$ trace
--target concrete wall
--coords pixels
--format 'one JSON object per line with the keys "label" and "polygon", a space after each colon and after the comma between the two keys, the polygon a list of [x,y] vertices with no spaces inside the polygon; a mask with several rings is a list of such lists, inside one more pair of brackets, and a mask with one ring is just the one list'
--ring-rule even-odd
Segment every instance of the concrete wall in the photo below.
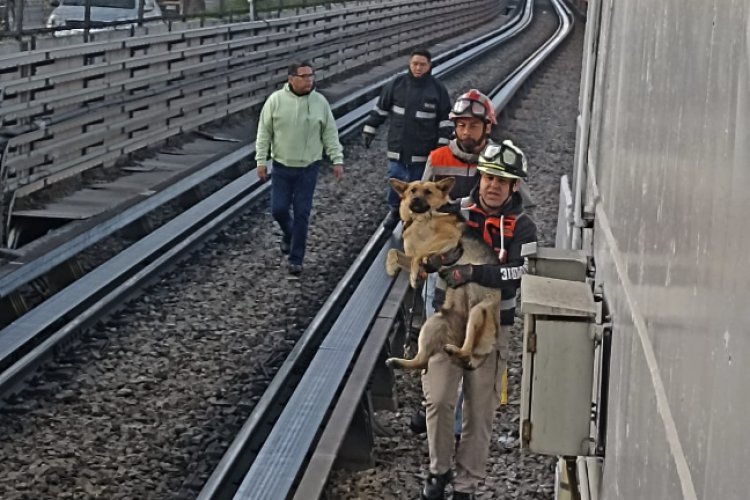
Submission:
{"label": "concrete wall", "polygon": [[589,153],[589,202],[594,202],[597,185],[601,198],[596,205],[593,249],[597,266],[597,281],[603,282],[614,317],[609,416],[602,498],[653,500],[691,498],[728,500],[750,498],[747,468],[750,463],[747,428],[750,417],[750,153],[750,5],[744,0],[595,0],[602,3]]}

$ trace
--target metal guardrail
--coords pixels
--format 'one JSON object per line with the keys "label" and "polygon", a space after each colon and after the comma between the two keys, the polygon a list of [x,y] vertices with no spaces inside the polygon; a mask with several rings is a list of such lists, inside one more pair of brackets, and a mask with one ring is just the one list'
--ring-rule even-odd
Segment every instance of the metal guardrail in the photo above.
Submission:
{"label": "metal guardrail", "polygon": [[[369,406],[371,398],[363,397],[368,392],[382,391],[391,396],[389,402],[393,403],[393,389],[383,390],[386,385],[392,385],[394,378],[391,368],[385,368],[385,359],[393,355],[400,355],[407,328],[402,317],[402,305],[410,287],[407,273],[399,273],[383,302],[370,328],[349,374],[323,430],[296,488],[294,500],[307,500],[320,497],[328,481],[328,476],[336,461],[344,453],[347,464],[371,465],[372,433],[367,431],[372,428],[361,421],[372,419],[372,410],[377,408],[374,400]],[[354,426],[359,427],[358,432],[349,431]]]}

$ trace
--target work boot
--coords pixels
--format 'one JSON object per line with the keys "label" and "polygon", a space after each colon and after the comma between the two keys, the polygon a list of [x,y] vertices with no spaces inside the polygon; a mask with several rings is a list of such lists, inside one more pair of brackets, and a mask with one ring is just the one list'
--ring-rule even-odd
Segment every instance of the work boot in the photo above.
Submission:
{"label": "work boot", "polygon": [[445,500],[445,489],[447,485],[453,478],[452,471],[449,470],[443,474],[438,475],[429,473],[421,493],[421,500]]}
{"label": "work boot", "polygon": [[383,222],[383,226],[386,231],[393,231],[398,223],[400,222],[400,218],[398,210],[391,210],[386,217]]}
{"label": "work boot", "polygon": [[285,241],[282,239],[280,242],[280,249],[283,255],[288,255],[290,251],[290,243]]}

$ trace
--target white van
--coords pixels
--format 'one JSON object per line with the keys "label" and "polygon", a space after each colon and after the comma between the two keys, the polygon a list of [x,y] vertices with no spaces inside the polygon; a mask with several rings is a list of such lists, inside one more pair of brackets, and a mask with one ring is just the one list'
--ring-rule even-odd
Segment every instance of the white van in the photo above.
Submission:
{"label": "white van", "polygon": [[[133,24],[112,24],[117,22],[130,21],[138,21],[139,0],[90,0],[90,32],[112,29],[129,29]],[[82,33],[85,27],[85,10],[86,0],[51,0],[50,4],[55,8],[50,15],[45,26],[49,28],[67,28],[63,30],[54,32],[56,36],[74,33]],[[162,12],[156,0],[141,0],[145,2],[143,15],[144,21],[162,17]]]}

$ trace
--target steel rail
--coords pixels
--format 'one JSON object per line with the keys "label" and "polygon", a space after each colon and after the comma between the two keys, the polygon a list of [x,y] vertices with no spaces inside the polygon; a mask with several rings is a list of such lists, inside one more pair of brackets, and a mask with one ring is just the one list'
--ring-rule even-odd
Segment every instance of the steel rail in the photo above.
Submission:
{"label": "steel rail", "polygon": [[559,22],[556,32],[546,43],[541,46],[522,63],[505,79],[491,91],[493,105],[496,110],[503,109],[512,98],[515,93],[539,66],[567,37],[573,30],[573,15],[571,9],[561,0],[551,0],[558,16]]}

